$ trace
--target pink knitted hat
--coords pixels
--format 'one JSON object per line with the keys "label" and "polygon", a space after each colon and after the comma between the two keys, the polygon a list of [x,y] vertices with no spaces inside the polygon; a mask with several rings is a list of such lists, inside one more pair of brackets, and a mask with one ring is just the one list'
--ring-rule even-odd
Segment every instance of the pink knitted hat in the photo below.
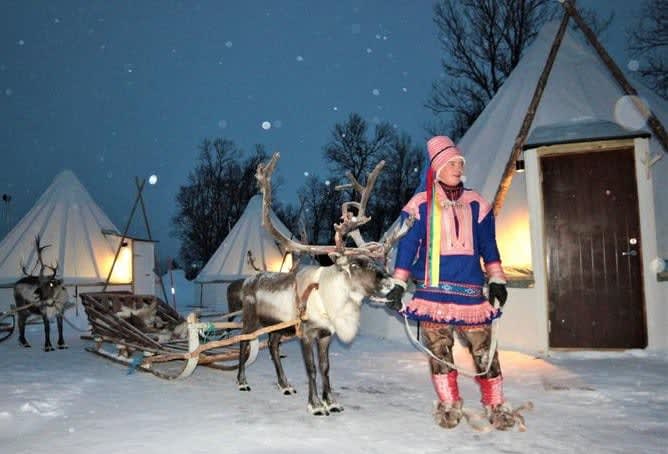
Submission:
{"label": "pink knitted hat", "polygon": [[445,136],[435,136],[427,142],[428,153],[430,160],[430,167],[437,173],[443,165],[444,165],[450,160],[454,158],[465,160],[460,151],[449,137]]}

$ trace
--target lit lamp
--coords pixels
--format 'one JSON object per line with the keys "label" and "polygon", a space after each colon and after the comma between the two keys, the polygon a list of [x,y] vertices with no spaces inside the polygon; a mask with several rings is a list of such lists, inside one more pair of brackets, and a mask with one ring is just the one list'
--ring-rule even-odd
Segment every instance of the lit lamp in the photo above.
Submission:
{"label": "lit lamp", "polygon": [[525,170],[525,165],[524,160],[520,159],[517,159],[515,163],[515,167],[516,173],[523,173]]}
{"label": "lit lamp", "polygon": [[[110,283],[123,284],[132,283],[132,249],[127,240],[124,240],[122,244],[110,278]],[[113,261],[113,256],[111,260],[109,267]]]}

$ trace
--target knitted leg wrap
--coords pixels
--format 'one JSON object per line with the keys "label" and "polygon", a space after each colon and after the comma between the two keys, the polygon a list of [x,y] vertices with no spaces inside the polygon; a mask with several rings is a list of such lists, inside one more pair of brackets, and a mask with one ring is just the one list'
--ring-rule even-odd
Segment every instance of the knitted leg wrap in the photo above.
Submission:
{"label": "knitted leg wrap", "polygon": [[452,371],[446,374],[432,374],[432,381],[435,390],[440,402],[447,404],[452,404],[461,400],[460,398],[457,381],[458,371]]}
{"label": "knitted leg wrap", "polygon": [[494,378],[483,378],[477,377],[476,380],[480,386],[481,396],[481,402],[484,406],[501,404],[504,402],[503,389],[503,377],[500,375]]}

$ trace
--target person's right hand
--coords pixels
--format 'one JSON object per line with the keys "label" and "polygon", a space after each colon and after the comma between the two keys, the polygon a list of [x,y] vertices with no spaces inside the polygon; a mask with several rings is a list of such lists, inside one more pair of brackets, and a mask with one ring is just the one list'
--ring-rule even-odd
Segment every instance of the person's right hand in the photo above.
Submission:
{"label": "person's right hand", "polygon": [[397,311],[401,310],[403,307],[402,299],[406,288],[406,283],[402,281],[397,279],[393,279],[395,284],[394,286],[386,296],[386,305],[389,309]]}

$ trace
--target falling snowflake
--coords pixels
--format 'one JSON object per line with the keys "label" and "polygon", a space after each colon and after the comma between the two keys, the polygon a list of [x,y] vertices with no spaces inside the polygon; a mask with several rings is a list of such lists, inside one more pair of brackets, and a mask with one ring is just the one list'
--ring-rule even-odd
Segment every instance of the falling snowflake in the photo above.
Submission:
{"label": "falling snowflake", "polygon": [[225,45],[227,48],[231,48],[233,44],[231,41],[227,41],[225,44]]}
{"label": "falling snowflake", "polygon": [[366,51],[369,55],[370,54],[374,51],[370,48],[367,48]]}
{"label": "falling snowflake", "polygon": [[300,62],[304,61],[304,58],[300,55],[296,57],[296,59],[299,63]]}
{"label": "falling snowflake", "polygon": [[380,94],[380,90],[376,88],[375,87],[372,91],[372,94],[375,96],[379,96]]}
{"label": "falling snowflake", "polygon": [[263,121],[261,125],[261,126],[264,130],[268,130],[272,127],[271,122],[267,121]]}
{"label": "falling snowflake", "polygon": [[25,43],[25,41],[21,39],[21,40],[18,41],[18,45],[23,46]]}
{"label": "falling snowflake", "polygon": [[338,107],[336,106],[334,106],[333,109],[334,111],[338,111]]}
{"label": "falling snowflake", "polygon": [[637,96],[622,96],[616,103],[614,109],[614,116],[617,123],[628,129],[635,130],[640,129],[645,126],[650,114],[650,110],[645,100]]}
{"label": "falling snowflake", "polygon": [[402,90],[405,94],[408,90],[406,87],[403,87]]}
{"label": "falling snowflake", "polygon": [[633,59],[628,62],[627,66],[630,71],[634,71],[634,72],[638,70],[640,65],[638,61],[634,59]]}
{"label": "falling snowflake", "polygon": [[305,171],[304,174],[305,177],[308,177],[309,176],[309,172],[307,171]]}
{"label": "falling snowflake", "polygon": [[14,91],[10,88],[7,88],[5,91],[6,96],[12,96],[13,92]]}
{"label": "falling snowflake", "polygon": [[148,181],[150,185],[154,185],[157,183],[158,179],[157,175],[153,174],[149,177]]}

